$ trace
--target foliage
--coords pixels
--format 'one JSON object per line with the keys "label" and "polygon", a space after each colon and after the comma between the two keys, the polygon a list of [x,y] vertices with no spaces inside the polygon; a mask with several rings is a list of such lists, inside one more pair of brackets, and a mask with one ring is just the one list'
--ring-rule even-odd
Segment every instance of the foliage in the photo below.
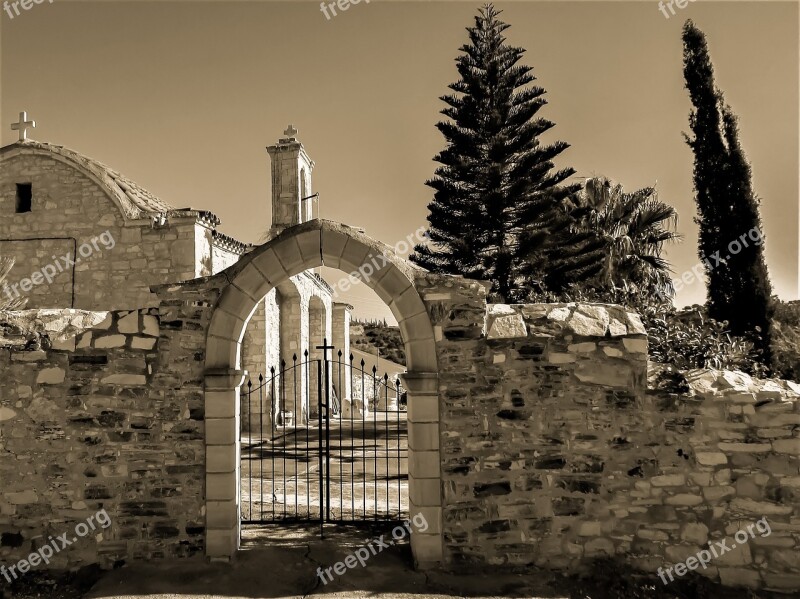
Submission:
{"label": "foliage", "polygon": [[654,295],[630,284],[623,280],[620,286],[612,285],[606,288],[601,288],[575,283],[560,291],[546,291],[531,293],[526,300],[533,303],[567,303],[571,302],[584,303],[597,303],[622,305],[641,313],[646,310],[665,311],[672,309],[672,305],[668,299],[660,295]]}
{"label": "foliage", "polygon": [[660,370],[655,378],[653,387],[657,390],[669,393],[682,394],[687,394],[690,390],[688,381],[682,371],[671,365],[667,365]]}
{"label": "foliage", "polygon": [[680,370],[687,370],[697,368],[706,368],[740,370],[752,375],[763,377],[770,374],[762,361],[760,331],[738,336],[731,333],[727,321],[719,322],[709,317],[704,308],[696,305],[681,311],[669,310],[665,311],[647,306],[641,313],[643,323],[648,333],[649,357],[653,361],[671,365]]}
{"label": "foliage", "polygon": [[631,193],[625,192],[622,186],[604,177],[594,177],[587,180],[582,191],[575,198],[576,205],[573,212],[581,229],[599,237],[603,241],[598,274],[583,285],[601,291],[623,289],[663,297],[671,297],[674,292],[671,281],[669,264],[662,256],[663,244],[679,239],[673,229],[677,222],[677,213],[673,207],[659,200],[656,187],[646,187]]}
{"label": "foliage", "polygon": [[693,107],[690,117],[691,137],[685,137],[694,154],[694,188],[698,214],[700,259],[705,261],[708,278],[708,312],[717,321],[729,321],[731,332],[742,336],[760,328],[761,348],[764,363],[769,364],[769,332],[771,287],[761,245],[749,244],[738,252],[729,251],[729,243],[752,230],[762,231],[758,208],[759,202],[752,188],[751,171],[739,141],[737,119],[730,106],[724,103],[723,94],[715,85],[713,69],[704,33],[688,20],[683,29],[685,82]]}
{"label": "foliage", "polygon": [[770,330],[771,356],[771,365],[775,375],[785,379],[800,381],[800,301],[788,302],[781,302],[774,298],[774,312]]}
{"label": "foliage", "polygon": [[440,97],[448,106],[441,111],[448,120],[436,124],[446,141],[446,147],[434,158],[440,165],[427,183],[434,191],[434,199],[429,205],[429,245],[417,245],[411,259],[428,270],[491,281],[493,296],[502,301],[517,299],[520,289],[551,276],[555,279],[581,263],[562,259],[579,255],[583,241],[572,229],[566,201],[580,186],[561,184],[575,172],[570,168],[554,171],[553,160],[569,146],[564,141],[545,145],[539,139],[555,125],[536,115],[545,104],[543,88],[534,85],[533,68],[519,64],[525,49],[507,45],[503,32],[510,26],[499,19],[500,13],[490,4],[479,10],[474,26],[468,28],[469,43],[462,46],[455,62],[461,79],[449,86],[453,93]]}
{"label": "foliage", "polygon": [[405,348],[399,328],[387,326],[385,318],[382,323],[374,320],[368,321],[355,321],[354,324],[363,326],[363,335],[355,334],[351,329],[351,347],[372,355],[376,354],[382,358],[405,366]]}

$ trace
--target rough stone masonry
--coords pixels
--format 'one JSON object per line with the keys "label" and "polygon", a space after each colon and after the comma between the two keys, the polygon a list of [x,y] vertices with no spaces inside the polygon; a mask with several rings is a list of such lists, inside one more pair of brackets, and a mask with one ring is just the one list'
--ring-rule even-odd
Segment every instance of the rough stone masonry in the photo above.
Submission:
{"label": "rough stone masonry", "polygon": [[[419,272],[414,281],[434,330],[438,366],[438,414],[426,425],[419,406],[409,405],[410,476],[420,479],[409,501],[430,523],[425,542],[441,544],[441,564],[449,569],[529,566],[578,570],[597,557],[616,556],[647,571],[678,562],[764,516],[774,531],[722,556],[701,573],[733,586],[800,590],[797,554],[800,535],[800,386],[785,381],[752,379],[740,373],[705,371],[688,372],[690,391],[684,395],[647,391],[647,336],[637,315],[617,306],[570,304],[534,305],[487,305],[484,284]],[[218,276],[159,289],[160,307],[121,312],[37,311],[5,314],[0,359],[0,562],[11,562],[33,552],[49,534],[61,532],[102,508],[112,517],[109,529],[58,555],[60,567],[179,557],[201,558],[212,522],[206,521],[206,471],[215,455],[207,454],[203,380],[203,361],[210,315],[228,279]],[[237,493],[231,489],[214,488],[214,497]]]}
{"label": "rough stone masonry", "polygon": [[721,540],[766,515],[773,532],[722,556],[701,573],[728,585],[785,590],[800,590],[800,438],[800,385],[781,380],[755,380],[741,373],[708,371],[688,372],[690,391],[683,395],[647,391],[647,341],[640,317],[617,306],[563,304],[551,305],[485,306],[480,283],[420,286],[438,335],[444,562],[453,568],[537,566],[575,570],[595,558],[615,555],[648,572],[686,559],[714,540]]}

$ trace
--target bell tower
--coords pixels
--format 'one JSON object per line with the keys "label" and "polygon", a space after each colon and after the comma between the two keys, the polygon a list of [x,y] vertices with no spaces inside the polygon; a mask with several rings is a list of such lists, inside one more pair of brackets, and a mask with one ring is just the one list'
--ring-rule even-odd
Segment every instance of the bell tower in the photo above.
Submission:
{"label": "bell tower", "polygon": [[272,222],[270,233],[272,238],[284,229],[313,219],[312,180],[313,162],[296,136],[298,131],[290,124],[277,144],[266,147],[271,159],[272,185]]}

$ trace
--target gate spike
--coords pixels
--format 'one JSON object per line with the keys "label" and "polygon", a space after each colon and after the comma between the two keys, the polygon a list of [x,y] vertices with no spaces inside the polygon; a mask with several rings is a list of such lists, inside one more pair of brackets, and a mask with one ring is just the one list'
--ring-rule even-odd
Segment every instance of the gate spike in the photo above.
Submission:
{"label": "gate spike", "polygon": [[264,378],[263,374],[259,374],[259,382],[263,384]]}
{"label": "gate spike", "polygon": [[309,356],[309,352],[307,348],[304,352],[304,355],[307,360]]}
{"label": "gate spike", "polygon": [[385,373],[383,378],[384,378],[385,383],[389,382],[388,381],[388,373]]}
{"label": "gate spike", "polygon": [[374,364],[372,368],[373,377],[375,377],[377,372],[377,368]]}
{"label": "gate spike", "polygon": [[361,365],[362,371],[365,365],[365,362],[363,358],[362,358],[360,363]]}
{"label": "gate spike", "polygon": [[343,354],[341,350],[338,350],[337,354],[339,358],[340,360]]}
{"label": "gate spike", "polygon": [[252,380],[250,379],[248,379],[248,384],[247,382],[248,388],[250,388],[252,387]]}
{"label": "gate spike", "polygon": [[270,372],[272,377],[274,378],[275,374],[275,367],[273,366],[271,367],[270,368]]}
{"label": "gate spike", "polygon": [[281,370],[285,369],[286,363],[287,362],[283,359],[281,359]]}
{"label": "gate spike", "polygon": [[354,356],[351,352],[349,358],[349,359],[351,363],[352,363],[354,359]]}
{"label": "gate spike", "polygon": [[296,362],[297,360],[297,355],[295,352],[293,355],[293,362]]}

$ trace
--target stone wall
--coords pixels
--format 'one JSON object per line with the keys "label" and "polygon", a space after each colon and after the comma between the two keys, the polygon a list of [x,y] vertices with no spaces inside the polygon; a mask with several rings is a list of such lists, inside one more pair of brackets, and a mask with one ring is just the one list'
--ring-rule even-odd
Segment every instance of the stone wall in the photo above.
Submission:
{"label": "stone wall", "polygon": [[[650,570],[684,560],[709,544],[728,538],[728,545],[736,548],[712,562],[702,573],[729,585],[786,590],[800,590],[800,437],[800,386],[791,381],[753,379],[741,372],[696,370],[685,373],[688,389],[679,395],[656,390],[649,391],[642,408],[652,416],[644,435],[640,435],[640,444],[658,445],[660,462],[643,463],[640,470],[628,474],[638,478],[626,499],[623,489],[614,494],[619,507],[630,510],[625,519],[625,532],[635,535],[630,544],[618,541],[638,565]],[[764,517],[770,526],[767,535],[758,534],[744,545],[731,540],[734,534]]]}
{"label": "stone wall", "polygon": [[48,537],[72,532],[76,525],[104,508],[110,517],[111,526],[82,538],[51,558],[50,567],[58,569],[94,563],[109,567],[119,561],[202,555],[204,546],[204,414],[202,388],[203,324],[191,321],[195,308],[188,305],[181,315],[168,306],[129,312],[98,313],[69,310],[4,314],[0,372],[0,564],[12,565],[47,542]]}
{"label": "stone wall", "polygon": [[[796,558],[800,533],[800,387],[789,382],[752,380],[738,373],[688,372],[684,390],[647,389],[646,336],[637,315],[614,305],[487,305],[484,284],[422,273],[415,281],[433,330],[439,372],[415,372],[409,378],[409,506],[426,517],[430,528],[412,538],[415,556],[440,556],[447,569],[535,566],[578,571],[595,558],[616,556],[652,573],[684,559],[765,517],[772,529],[715,560],[701,573],[728,584],[798,590],[800,577]],[[57,556],[66,565],[200,555],[205,544],[228,542],[233,517],[237,494],[236,431],[224,423],[241,415],[227,390],[244,376],[235,371],[205,372],[206,336],[214,308],[229,279],[222,275],[158,289],[160,307],[128,313],[36,312],[5,315],[0,367],[0,563],[24,557],[48,535],[62,533],[102,508],[111,516],[112,527]],[[409,349],[415,342],[416,316],[400,323]]]}
{"label": "stone wall", "polygon": [[698,572],[727,584],[784,589],[800,589],[800,491],[799,386],[781,381],[754,381],[739,373],[693,372],[686,394],[647,391],[647,340],[639,317],[616,306],[563,304],[482,307],[486,291],[479,283],[444,281],[429,275],[418,281],[438,340],[442,498],[441,524],[445,564],[452,568],[538,566],[570,570],[582,569],[594,558],[617,556],[650,573],[680,562],[765,516],[773,529],[769,536],[758,536]]}
{"label": "stone wall", "polygon": [[241,254],[225,247],[221,247],[218,243],[212,246],[212,258],[213,272],[207,274],[215,274],[224,270],[233,264],[234,264],[241,258]]}

